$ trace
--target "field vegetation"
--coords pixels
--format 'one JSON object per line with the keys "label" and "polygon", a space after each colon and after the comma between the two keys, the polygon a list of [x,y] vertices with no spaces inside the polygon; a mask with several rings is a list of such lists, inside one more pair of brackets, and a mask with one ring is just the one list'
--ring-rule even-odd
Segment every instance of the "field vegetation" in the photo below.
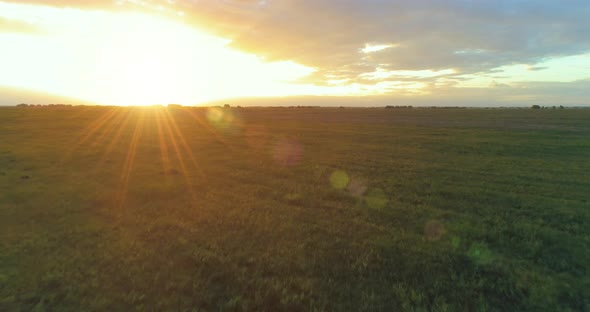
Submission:
{"label": "field vegetation", "polygon": [[590,109],[534,110],[530,109],[238,108],[136,107],[0,107],[0,311],[126,311],[131,310],[230,311],[590,311]]}

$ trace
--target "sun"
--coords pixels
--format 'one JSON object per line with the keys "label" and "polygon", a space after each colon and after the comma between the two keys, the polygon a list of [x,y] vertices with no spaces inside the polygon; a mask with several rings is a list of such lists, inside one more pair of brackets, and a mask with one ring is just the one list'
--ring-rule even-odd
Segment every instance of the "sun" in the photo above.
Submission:
{"label": "sun", "polygon": [[143,105],[147,104],[200,102],[213,99],[219,94],[218,85],[220,69],[213,65],[224,62],[221,58],[226,42],[179,24],[143,15],[127,15],[108,28],[100,30],[100,40],[92,63],[96,65],[88,73],[97,81],[91,96],[101,102],[123,105]]}
{"label": "sun", "polygon": [[177,103],[191,105],[219,99],[252,96],[281,96],[301,93],[301,87],[290,82],[311,73],[315,69],[289,61],[268,62],[258,56],[234,50],[229,47],[230,40],[214,36],[182,20],[136,12],[92,11],[0,2],[0,16],[32,25],[38,31],[34,33],[0,33],[0,43],[12,47],[3,51],[3,56],[0,60],[0,85],[20,87],[74,97],[101,104],[122,105],[144,105]]}

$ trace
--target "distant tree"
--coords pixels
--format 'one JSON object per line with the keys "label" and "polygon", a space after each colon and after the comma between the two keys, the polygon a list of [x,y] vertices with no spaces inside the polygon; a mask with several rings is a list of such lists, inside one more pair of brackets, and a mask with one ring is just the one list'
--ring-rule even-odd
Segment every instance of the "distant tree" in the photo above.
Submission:
{"label": "distant tree", "polygon": [[530,108],[534,109],[538,109],[542,108],[538,105],[532,105],[532,107]]}
{"label": "distant tree", "polygon": [[565,107],[562,105],[559,106],[560,109],[564,109]]}
{"label": "distant tree", "polygon": [[224,107],[225,108],[230,108],[230,105],[229,104],[225,104]]}
{"label": "distant tree", "polygon": [[18,107],[26,107],[30,105],[23,103],[15,105]]}
{"label": "distant tree", "polygon": [[398,106],[388,105],[384,108],[389,109],[405,109],[412,108],[412,106],[406,105],[408,106],[403,105],[405,106]]}

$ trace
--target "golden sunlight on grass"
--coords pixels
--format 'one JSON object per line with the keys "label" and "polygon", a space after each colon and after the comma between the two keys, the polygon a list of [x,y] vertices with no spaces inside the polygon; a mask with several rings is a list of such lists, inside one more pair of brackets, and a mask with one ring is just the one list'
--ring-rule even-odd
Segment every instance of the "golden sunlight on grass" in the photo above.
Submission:
{"label": "golden sunlight on grass", "polygon": [[[160,106],[145,106],[132,108],[120,107],[114,107],[107,109],[84,129],[79,136],[76,143],[65,152],[61,163],[65,163],[75,157],[79,150],[92,149],[102,146],[102,156],[100,161],[96,164],[97,170],[109,159],[114,146],[127,146],[122,167],[119,173],[120,177],[116,197],[117,207],[123,207],[126,198],[131,176],[134,170],[139,142],[144,136],[153,136],[153,132],[157,132],[158,148],[158,152],[162,167],[162,174],[166,175],[173,174],[182,174],[185,182],[186,192],[192,194],[193,186],[191,180],[193,175],[202,176],[202,171],[184,135],[178,126],[174,117],[167,108]],[[170,165],[174,162],[179,165],[179,172]],[[204,122],[198,119],[199,124]],[[122,134],[127,131],[127,135]]]}

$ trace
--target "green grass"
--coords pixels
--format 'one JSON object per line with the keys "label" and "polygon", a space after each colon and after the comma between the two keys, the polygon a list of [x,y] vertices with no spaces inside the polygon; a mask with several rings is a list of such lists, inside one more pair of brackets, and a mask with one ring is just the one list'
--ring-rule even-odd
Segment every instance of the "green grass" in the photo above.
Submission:
{"label": "green grass", "polygon": [[51,107],[43,108],[0,108],[0,311],[214,310],[400,311],[590,311],[590,160],[590,110],[462,109],[312,109],[260,108],[236,109],[170,108]]}

